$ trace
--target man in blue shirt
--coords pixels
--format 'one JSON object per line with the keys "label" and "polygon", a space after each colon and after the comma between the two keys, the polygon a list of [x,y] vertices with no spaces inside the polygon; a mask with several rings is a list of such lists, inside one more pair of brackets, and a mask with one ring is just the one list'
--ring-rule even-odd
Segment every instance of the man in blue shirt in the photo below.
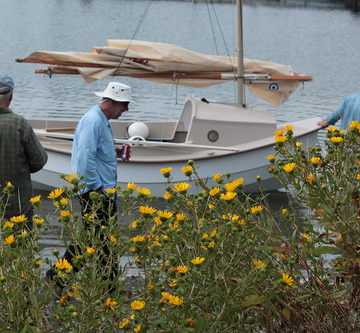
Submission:
{"label": "man in blue shirt", "polygon": [[346,97],[336,110],[331,113],[323,120],[318,122],[317,125],[322,127],[326,127],[329,125],[334,125],[337,121],[341,119],[341,123],[340,128],[342,130],[347,130],[349,125],[350,125],[351,121],[360,121],[360,93],[354,95]]}
{"label": "man in blue shirt", "polygon": [[[76,128],[73,142],[71,163],[73,172],[80,176],[84,176],[85,187],[80,195],[80,202],[83,215],[92,213],[92,203],[90,193],[93,192],[104,193],[104,189],[113,188],[117,185],[117,157],[121,157],[123,153],[123,147],[115,149],[113,135],[109,120],[112,119],[118,119],[122,114],[128,110],[129,102],[133,102],[131,99],[131,87],[117,82],[110,82],[104,91],[94,93],[102,98],[98,105],[93,106],[82,118],[79,122]],[[105,195],[102,204],[102,208],[97,210],[95,214],[100,221],[102,226],[107,225],[110,216],[114,216],[117,211],[115,200]],[[106,240],[101,232],[101,226],[97,226],[97,232],[102,242],[102,262],[106,263],[109,259],[109,249]],[[70,244],[63,257],[70,263],[76,255],[77,250],[76,245]],[[118,269],[118,263],[116,258],[112,264],[111,280],[115,279]],[[46,276],[52,280],[56,273],[54,267],[47,271]],[[62,283],[58,281],[56,285],[63,287]]]}

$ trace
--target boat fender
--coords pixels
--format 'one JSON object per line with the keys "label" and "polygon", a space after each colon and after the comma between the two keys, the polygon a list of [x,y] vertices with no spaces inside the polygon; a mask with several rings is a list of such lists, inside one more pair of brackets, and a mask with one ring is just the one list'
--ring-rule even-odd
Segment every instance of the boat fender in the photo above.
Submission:
{"label": "boat fender", "polygon": [[139,135],[137,135],[130,137],[129,140],[132,141],[145,141],[147,140],[143,137]]}
{"label": "boat fender", "polygon": [[206,103],[209,104],[209,101],[205,98],[201,98],[201,101]]}
{"label": "boat fender", "polygon": [[150,132],[148,127],[145,123],[141,122],[133,122],[128,126],[127,131],[128,135],[130,138],[135,137],[139,137],[143,138],[143,141],[148,137],[149,133]]}

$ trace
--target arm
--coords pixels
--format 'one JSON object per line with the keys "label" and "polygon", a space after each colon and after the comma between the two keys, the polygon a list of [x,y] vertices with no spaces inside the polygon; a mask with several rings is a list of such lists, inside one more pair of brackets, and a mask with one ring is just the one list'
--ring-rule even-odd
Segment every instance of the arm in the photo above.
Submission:
{"label": "arm", "polygon": [[23,129],[24,127],[24,134],[22,143],[23,145],[25,154],[29,165],[29,169],[32,174],[38,171],[43,168],[47,161],[47,154],[45,150],[37,138],[33,130],[26,120],[24,120]]}
{"label": "arm", "polygon": [[92,190],[96,190],[102,187],[97,167],[97,148],[99,143],[100,137],[100,131],[99,127],[95,121],[84,122],[79,130],[77,130],[75,137],[76,144],[74,145],[72,158],[73,170],[80,175],[84,176],[85,182],[88,188]]}

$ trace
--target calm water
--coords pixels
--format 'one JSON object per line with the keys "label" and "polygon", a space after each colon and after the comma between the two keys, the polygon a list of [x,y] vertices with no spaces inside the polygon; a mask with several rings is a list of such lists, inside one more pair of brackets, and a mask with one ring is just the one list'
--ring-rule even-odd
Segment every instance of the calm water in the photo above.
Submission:
{"label": "calm water", "polygon": [[[89,51],[91,47],[104,45],[107,39],[135,39],[173,43],[200,52],[227,55],[226,49],[234,56],[235,32],[234,28],[235,12],[233,4],[215,4],[213,8],[203,3],[154,1],[149,7],[147,1],[120,0],[0,0],[1,10],[4,14],[0,22],[0,72],[13,75],[16,83],[16,93],[13,103],[13,110],[26,116],[79,118],[98,98],[92,93],[103,89],[110,79],[87,85],[80,77],[66,76],[56,76],[51,79],[33,73],[35,68],[45,68],[41,65],[15,63],[15,58],[21,58],[36,50],[67,51]],[[268,5],[245,4],[243,9],[244,23],[244,52],[246,57],[277,62],[290,65],[297,71],[314,76],[314,80],[298,90],[283,106],[275,110],[278,121],[287,121],[326,114],[338,104],[344,96],[358,91],[360,80],[359,56],[360,52],[360,16],[343,9],[318,9],[307,7],[299,8]],[[185,96],[190,94],[220,100],[233,100],[235,91],[231,83],[200,90],[160,85],[139,80],[122,78],[121,81],[134,87],[135,100],[139,103],[124,117],[128,119],[171,119],[177,116]],[[248,93],[247,101],[251,106],[269,107],[257,100]],[[221,32],[218,27],[217,20],[221,23]]]}

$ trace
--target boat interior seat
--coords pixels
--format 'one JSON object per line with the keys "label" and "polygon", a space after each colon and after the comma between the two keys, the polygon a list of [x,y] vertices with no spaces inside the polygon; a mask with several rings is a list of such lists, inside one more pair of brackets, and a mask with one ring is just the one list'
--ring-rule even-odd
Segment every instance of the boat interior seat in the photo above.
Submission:
{"label": "boat interior seat", "polygon": [[[146,125],[149,130],[149,134],[147,135],[146,140],[163,141],[171,141],[175,137],[175,133],[178,123],[177,121],[142,121]],[[123,138],[128,139],[129,135],[126,129],[135,121],[111,121],[112,128],[114,137],[119,138]]]}

